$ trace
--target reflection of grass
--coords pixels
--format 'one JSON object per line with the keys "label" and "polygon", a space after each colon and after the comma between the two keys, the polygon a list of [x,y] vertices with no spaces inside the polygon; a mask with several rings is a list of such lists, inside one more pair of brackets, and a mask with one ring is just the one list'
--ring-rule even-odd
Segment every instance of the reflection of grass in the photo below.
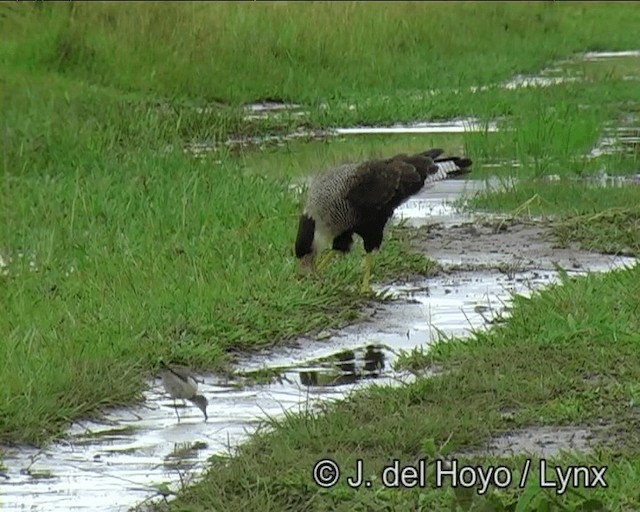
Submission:
{"label": "reflection of grass", "polygon": [[[92,431],[84,433],[82,437],[89,439],[98,439],[104,437],[110,437],[116,435],[129,436],[133,436],[138,430],[132,426],[121,426],[123,427],[112,428],[104,430]],[[81,444],[89,444],[93,443],[93,441],[90,442]]]}
{"label": "reflection of grass", "polygon": [[42,470],[29,470],[28,473],[31,478],[35,479],[44,480],[51,479],[55,477],[54,473],[52,471],[48,470],[40,469]]}
{"label": "reflection of grass", "polygon": [[173,450],[166,458],[182,459],[190,457],[193,453],[207,448],[207,444],[201,441],[194,442],[176,443]]}
{"label": "reflection of grass", "polygon": [[563,66],[563,72],[590,80],[600,80],[629,78],[640,79],[640,57],[634,56],[628,57],[620,57],[597,60],[570,62]]}
{"label": "reflection of grass", "polygon": [[241,377],[245,385],[268,385],[279,381],[287,368],[285,367],[271,367],[269,368],[263,368],[256,370],[236,372],[233,376]]}

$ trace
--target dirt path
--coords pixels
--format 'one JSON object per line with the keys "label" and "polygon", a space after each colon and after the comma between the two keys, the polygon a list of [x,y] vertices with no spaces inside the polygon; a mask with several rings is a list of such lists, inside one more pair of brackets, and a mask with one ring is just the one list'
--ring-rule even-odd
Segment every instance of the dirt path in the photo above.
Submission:
{"label": "dirt path", "polygon": [[[526,271],[554,271],[554,263],[567,270],[593,269],[603,265],[607,257],[601,253],[582,250],[575,242],[562,248],[553,236],[549,224],[493,221],[489,222],[469,222],[447,226],[439,224],[418,228],[412,243],[416,248],[441,264],[444,273],[461,274],[483,270],[497,270],[511,276]],[[587,452],[607,438],[607,425],[600,425],[597,429],[584,425],[569,425],[565,426],[535,426],[498,433],[480,449],[462,452],[456,455],[475,456],[485,455],[498,456],[509,456],[524,454],[546,457],[553,456],[564,450]],[[615,258],[619,261],[633,263],[633,258]]]}
{"label": "dirt path", "polygon": [[427,256],[438,261],[445,270],[498,270],[503,271],[554,270],[554,263],[565,269],[578,269],[596,267],[604,261],[601,253],[582,250],[577,244],[569,244],[568,248],[559,247],[557,241],[552,238],[550,226],[540,223],[534,224],[506,221],[494,221],[489,223],[472,222],[446,227],[440,224],[418,228],[413,244],[417,250],[423,251]]}

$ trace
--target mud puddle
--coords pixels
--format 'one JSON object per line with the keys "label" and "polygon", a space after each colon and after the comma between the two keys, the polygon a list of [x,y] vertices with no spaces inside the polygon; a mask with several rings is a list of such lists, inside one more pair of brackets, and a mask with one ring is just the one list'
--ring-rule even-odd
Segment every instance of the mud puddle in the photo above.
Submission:
{"label": "mud puddle", "polygon": [[530,271],[535,273],[554,271],[557,265],[566,270],[598,270],[607,261],[614,261],[622,263],[634,263],[634,258],[621,258],[613,260],[607,260],[605,256],[599,253],[581,250],[577,244],[569,244],[565,247],[558,247],[547,226],[534,222],[523,224],[505,219],[501,221],[497,219],[482,222],[462,223],[448,227],[444,225],[435,225],[419,231],[416,238],[413,242],[416,246],[449,270],[483,269],[497,271],[507,276],[516,276],[522,272]]}
{"label": "mud puddle", "polygon": [[515,430],[495,437],[488,441],[482,449],[470,451],[458,452],[456,456],[460,455],[469,457],[486,456],[509,456],[526,455],[547,458],[556,456],[563,451],[574,451],[584,453],[591,451],[598,443],[598,435],[589,428],[577,426],[536,426],[533,427]]}
{"label": "mud puddle", "polygon": [[416,376],[392,370],[399,352],[429,345],[443,333],[448,336],[466,336],[473,329],[487,329],[493,319],[507,313],[512,293],[525,294],[558,280],[552,264],[559,263],[575,276],[590,270],[602,271],[636,262],[632,259],[609,257],[572,249],[553,249],[542,228],[512,225],[500,230],[470,220],[449,204],[484,185],[459,179],[434,183],[396,213],[396,220],[404,219],[415,225],[439,222],[421,231],[415,242],[444,266],[445,272],[432,279],[375,287],[390,299],[367,307],[367,320],[336,332],[328,332],[299,339],[294,347],[252,354],[237,364],[238,373],[231,378],[205,374],[200,389],[209,399],[209,421],[205,423],[200,411],[190,405],[180,409],[181,423],[177,421],[172,401],[163,393],[159,379],[150,382],[144,405],[107,411],[102,422],[78,422],[71,427],[64,439],[40,450],[23,447],[6,449],[4,477],[0,482],[4,510],[62,510],[121,511],[178,490],[183,484],[198,478],[209,456],[226,453],[240,443],[266,418],[281,416],[284,412],[306,410],[322,401],[340,399],[352,390],[375,383],[395,384],[412,380]]}

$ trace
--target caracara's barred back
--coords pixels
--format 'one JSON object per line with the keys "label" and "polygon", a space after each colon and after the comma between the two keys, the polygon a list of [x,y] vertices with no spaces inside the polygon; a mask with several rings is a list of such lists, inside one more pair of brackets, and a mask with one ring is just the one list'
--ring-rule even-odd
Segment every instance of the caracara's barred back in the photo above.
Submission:
{"label": "caracara's barred back", "polygon": [[362,237],[367,254],[381,246],[384,227],[396,208],[422,189],[425,184],[470,172],[471,159],[456,157],[439,158],[443,151],[439,149],[433,149],[423,153],[412,155],[401,154],[385,160],[370,160],[362,163],[344,164],[331,169],[315,177],[310,185],[304,210],[300,218],[296,247],[296,257],[312,261],[316,253],[329,246],[338,251],[348,252],[353,242],[352,237],[354,233]]}

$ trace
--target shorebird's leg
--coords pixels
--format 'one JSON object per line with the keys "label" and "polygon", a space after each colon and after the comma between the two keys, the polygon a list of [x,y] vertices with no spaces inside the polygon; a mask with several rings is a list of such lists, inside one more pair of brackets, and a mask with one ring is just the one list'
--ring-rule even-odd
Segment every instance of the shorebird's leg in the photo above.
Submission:
{"label": "shorebird's leg", "polygon": [[178,412],[177,403],[176,405],[176,400],[174,397],[173,401],[174,405],[174,409],[176,413],[178,419],[178,423],[180,423],[180,417]]}

